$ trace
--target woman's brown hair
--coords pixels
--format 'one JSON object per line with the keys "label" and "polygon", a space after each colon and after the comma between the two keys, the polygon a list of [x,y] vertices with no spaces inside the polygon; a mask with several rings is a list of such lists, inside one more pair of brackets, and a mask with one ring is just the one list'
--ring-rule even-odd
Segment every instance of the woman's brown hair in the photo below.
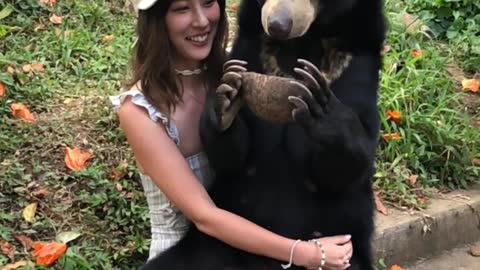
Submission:
{"label": "woman's brown hair", "polygon": [[[148,10],[140,10],[138,15],[137,30],[138,40],[134,48],[132,63],[133,74],[131,80],[126,84],[128,88],[140,82],[140,86],[145,97],[151,104],[161,111],[168,114],[175,109],[175,104],[182,101],[183,89],[179,87],[176,81],[178,75],[175,73],[171,57],[173,49],[168,37],[165,20],[166,15],[173,0],[160,0]],[[225,59],[225,50],[227,41],[228,27],[227,19],[225,9],[225,0],[217,0],[220,7],[220,18],[210,54],[205,60],[204,64],[208,67],[205,73],[208,91],[217,86],[222,75],[222,66]]]}

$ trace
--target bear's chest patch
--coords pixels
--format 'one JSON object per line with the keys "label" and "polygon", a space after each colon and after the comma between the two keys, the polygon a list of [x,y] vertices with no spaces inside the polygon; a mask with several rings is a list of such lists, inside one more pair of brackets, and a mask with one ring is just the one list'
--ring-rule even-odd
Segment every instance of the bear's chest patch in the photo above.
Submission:
{"label": "bear's chest patch", "polygon": [[263,45],[260,54],[261,61],[263,65],[264,72],[267,74],[282,77],[294,77],[293,68],[298,67],[297,59],[304,59],[313,63],[319,70],[323,72],[330,83],[339,78],[348,67],[353,56],[349,53],[338,50],[334,39],[325,39],[316,41],[312,43],[304,40],[294,40],[282,42],[276,41],[264,36],[262,40]]}

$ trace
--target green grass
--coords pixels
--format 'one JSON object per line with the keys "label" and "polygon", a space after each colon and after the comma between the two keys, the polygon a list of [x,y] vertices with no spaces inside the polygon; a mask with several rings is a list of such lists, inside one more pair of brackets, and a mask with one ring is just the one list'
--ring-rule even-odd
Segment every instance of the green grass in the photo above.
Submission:
{"label": "green grass", "polygon": [[[0,100],[0,176],[0,198],[1,218],[0,235],[8,242],[17,244],[13,238],[12,233],[24,233],[36,241],[52,241],[58,233],[66,231],[80,231],[81,237],[69,243],[68,254],[54,267],[60,269],[127,269],[138,268],[148,255],[149,235],[148,210],[135,171],[131,154],[107,99],[108,95],[118,92],[127,70],[131,46],[134,40],[134,17],[122,11],[122,5],[114,1],[61,1],[51,9],[41,5],[36,0],[14,5],[15,11],[0,24],[15,26],[0,42],[2,48],[0,56],[0,80],[7,85],[7,96]],[[79,172],[71,172],[64,165],[64,146],[79,147],[93,152],[93,157],[88,168]],[[21,102],[28,105],[39,120],[33,125],[11,117],[10,104],[14,102]],[[22,217],[22,209],[31,202],[39,202],[34,223],[25,222]],[[110,172],[124,161],[131,163],[122,180],[109,179]],[[22,71],[22,65],[40,62],[46,66],[44,71],[28,73]],[[48,19],[52,13],[66,17],[63,24],[52,25]],[[35,190],[47,188],[52,194],[45,198],[33,196]],[[32,258],[17,245],[16,258]],[[9,65],[18,71],[14,76],[5,72]],[[102,42],[103,35],[113,35],[114,39],[109,42]],[[0,266],[8,262],[7,257],[0,254]],[[45,26],[39,30],[34,30],[38,21]],[[117,182],[123,186],[122,192],[117,191]],[[0,8],[6,5],[0,1]]]}
{"label": "green grass", "polygon": [[[397,6],[398,2],[390,1],[387,5],[387,17],[389,21],[389,32],[387,42],[391,48],[385,55],[384,66],[382,74],[380,104],[382,119],[382,133],[398,132],[402,139],[389,141],[381,140],[378,151],[376,185],[382,191],[383,197],[398,204],[409,207],[424,207],[416,198],[423,197],[430,187],[467,188],[472,182],[478,182],[480,168],[471,162],[480,155],[480,130],[471,123],[479,117],[480,98],[476,95],[463,92],[458,81],[448,75],[447,65],[458,60],[453,57],[458,49],[456,43],[448,45],[426,39],[420,31],[407,31],[397,15],[404,9]],[[402,120],[399,124],[387,120],[385,114],[386,110],[395,110],[402,113]],[[413,57],[410,51],[414,48],[425,50],[425,54],[419,57]],[[409,187],[408,180],[412,175],[418,175],[417,186]],[[462,74],[468,77],[474,74]]]}
{"label": "green grass", "polygon": [[[19,233],[27,235],[35,241],[51,241],[61,232],[76,231],[81,233],[80,237],[68,243],[68,252],[52,269],[136,269],[148,257],[149,229],[148,211],[131,153],[108,101],[108,95],[118,92],[128,70],[129,57],[134,38],[134,16],[123,11],[123,2],[115,0],[64,0],[49,8],[35,0],[15,1],[0,0],[0,9],[15,2],[13,13],[0,21],[0,81],[7,85],[7,96],[0,99],[0,218],[0,238],[16,246],[15,261],[33,259],[12,236]],[[479,156],[480,132],[470,123],[479,117],[480,100],[477,95],[463,93],[457,81],[447,75],[446,64],[460,59],[453,58],[463,44],[424,40],[419,32],[407,32],[396,16],[403,7],[393,0],[387,3],[390,22],[388,41],[391,49],[385,56],[380,100],[382,120],[382,133],[399,132],[402,139],[387,142],[381,139],[378,152],[375,188],[380,190],[384,200],[398,206],[421,208],[426,206],[418,199],[439,189],[465,187],[478,180],[479,167],[473,166],[472,159]],[[78,172],[72,172],[64,166],[64,146],[74,146],[91,151],[93,155],[88,168]],[[29,124],[11,116],[10,104],[16,102],[27,104],[38,119],[35,123]],[[22,216],[23,207],[34,202],[39,203],[34,223],[26,222]],[[398,125],[384,118],[386,110],[402,111],[403,119]],[[21,71],[24,64],[43,63],[46,70],[30,73]],[[127,162],[128,166],[120,179],[111,179],[111,171]],[[47,18],[54,13],[65,17],[63,24],[52,25]],[[427,53],[419,58],[413,58],[410,52],[412,48],[423,48]],[[413,175],[419,175],[416,187],[409,187],[408,180]],[[10,262],[6,256],[0,254],[0,266]],[[40,196],[37,191],[46,189],[51,193],[47,196]],[[103,42],[104,35],[114,35],[113,41]],[[9,66],[17,71],[14,75],[6,72]],[[470,77],[474,75],[467,72],[465,76]],[[45,269],[36,265],[35,269]]]}

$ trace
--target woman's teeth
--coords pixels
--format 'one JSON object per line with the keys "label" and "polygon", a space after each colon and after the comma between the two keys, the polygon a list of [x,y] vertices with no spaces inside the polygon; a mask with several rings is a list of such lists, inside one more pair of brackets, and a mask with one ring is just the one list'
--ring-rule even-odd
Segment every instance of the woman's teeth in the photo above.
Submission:
{"label": "woman's teeth", "polygon": [[205,42],[207,39],[208,35],[206,34],[204,35],[199,36],[187,37],[187,41],[188,40],[196,42]]}

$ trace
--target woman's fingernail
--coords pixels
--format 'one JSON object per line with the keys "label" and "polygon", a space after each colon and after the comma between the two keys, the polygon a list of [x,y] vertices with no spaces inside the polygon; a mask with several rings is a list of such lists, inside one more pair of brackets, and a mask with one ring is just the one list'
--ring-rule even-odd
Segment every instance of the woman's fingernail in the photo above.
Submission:
{"label": "woman's fingernail", "polygon": [[349,235],[346,235],[347,240],[348,239],[351,239],[351,235],[347,234]]}

